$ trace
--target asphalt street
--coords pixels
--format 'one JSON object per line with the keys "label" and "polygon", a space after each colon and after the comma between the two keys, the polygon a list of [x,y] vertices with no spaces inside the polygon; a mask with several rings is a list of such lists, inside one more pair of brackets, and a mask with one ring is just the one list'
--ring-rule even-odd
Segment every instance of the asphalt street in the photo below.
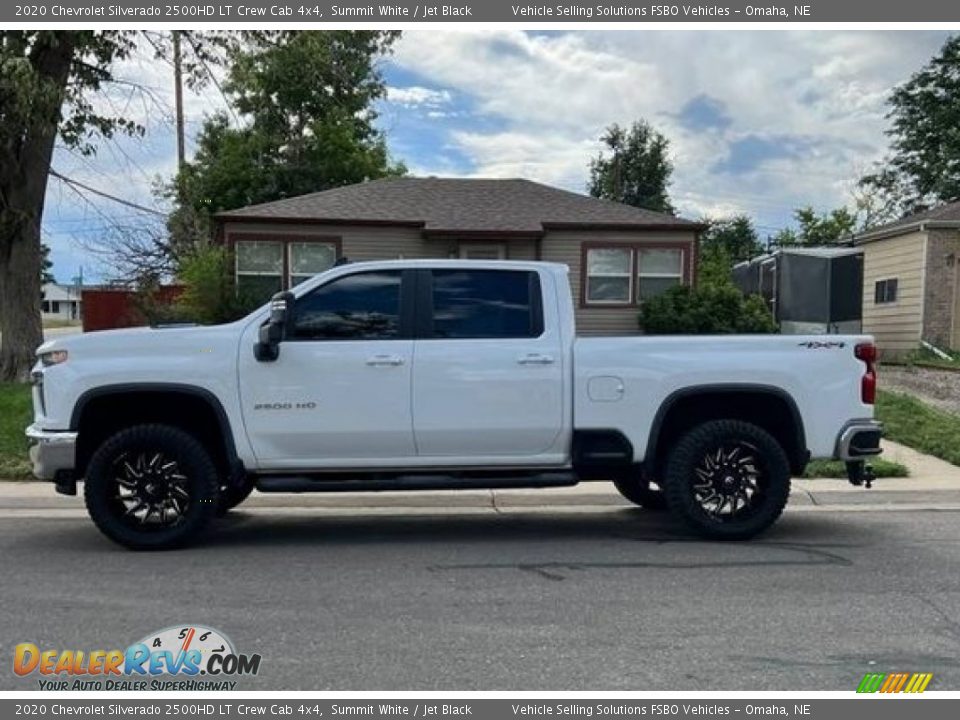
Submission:
{"label": "asphalt street", "polygon": [[261,674],[241,682],[237,689],[368,689],[721,690],[853,689],[865,672],[926,671],[936,675],[930,689],[960,689],[960,512],[791,508],[763,540],[729,544],[703,543],[683,534],[663,515],[623,506],[585,508],[323,509],[242,508],[220,522],[203,546],[176,552],[134,553],[115,547],[81,517],[0,517],[0,644],[2,689],[36,689],[36,680],[15,678],[9,668],[14,643],[29,641],[51,648],[121,649],[154,630],[182,623],[201,623],[224,631],[241,652],[262,654]]}

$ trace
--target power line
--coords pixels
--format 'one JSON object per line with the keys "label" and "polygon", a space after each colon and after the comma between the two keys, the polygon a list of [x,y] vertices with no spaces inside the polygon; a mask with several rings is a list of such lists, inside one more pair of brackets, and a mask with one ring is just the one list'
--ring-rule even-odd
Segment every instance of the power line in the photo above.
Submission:
{"label": "power line", "polygon": [[98,196],[137,210],[149,214],[166,218],[168,214],[110,194],[63,175],[51,168],[49,174],[65,183],[75,189],[79,188]]}

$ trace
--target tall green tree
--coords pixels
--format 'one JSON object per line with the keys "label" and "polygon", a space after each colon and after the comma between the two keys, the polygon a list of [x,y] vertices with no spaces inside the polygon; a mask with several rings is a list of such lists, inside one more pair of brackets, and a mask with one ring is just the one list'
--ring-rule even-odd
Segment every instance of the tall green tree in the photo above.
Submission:
{"label": "tall green tree", "polygon": [[769,245],[775,248],[801,246],[812,247],[835,244],[863,228],[857,214],[844,207],[821,213],[817,213],[812,207],[807,206],[794,211],[794,218],[798,227],[783,229],[769,238]]}
{"label": "tall green tree", "polygon": [[888,115],[891,125],[887,133],[891,140],[890,156],[874,171],[861,180],[861,185],[880,191],[889,214],[902,215],[924,209],[936,203],[960,199],[960,35],[946,41],[940,52],[906,82],[894,89],[889,100],[890,110]]}
{"label": "tall green tree", "polygon": [[734,264],[751,258],[762,253],[764,248],[749,216],[741,213],[728,218],[711,219],[706,217],[703,221],[708,227],[700,236],[698,260],[698,281],[700,285],[721,285],[731,282],[731,269]]}
{"label": "tall green tree", "polygon": [[[119,133],[141,134],[144,130],[129,118],[102,113],[94,101],[98,93],[119,81],[114,75],[114,65],[134,52],[138,34],[132,31],[2,30],[0,34],[0,330],[0,380],[25,380],[34,359],[33,352],[42,339],[39,299],[43,267],[40,233],[47,184],[55,143],[73,152],[88,155],[95,153],[98,141]],[[225,33],[186,33],[192,50],[184,57],[184,74],[191,85],[201,84],[213,58],[210,49],[225,41]],[[161,34],[144,32],[139,35],[154,43],[158,57],[166,53]],[[134,83],[124,80],[123,85],[136,87]]]}
{"label": "tall green tree", "polygon": [[590,162],[590,180],[587,189],[592,196],[664,213],[676,214],[667,193],[674,166],[669,158],[669,140],[646,121],[641,119],[633,123],[628,129],[615,124],[608,127],[601,139],[605,149]]}
{"label": "tall green tree", "polygon": [[375,127],[374,101],[386,94],[378,63],[400,34],[394,31],[363,31],[283,32],[247,36],[248,42],[230,53],[228,77],[223,87],[227,101],[240,120],[237,124],[224,112],[207,119],[199,135],[195,158],[182,169],[169,192],[178,202],[168,224],[174,249],[208,238],[210,218],[216,212],[327,189],[405,172],[404,166],[390,161],[383,134]]}
{"label": "tall green tree", "polygon": [[0,30],[0,329],[0,380],[25,380],[33,361],[33,350],[43,341],[39,305],[42,262],[40,231],[48,174],[57,137],[67,147],[86,154],[93,152],[94,137],[140,130],[128,119],[100,114],[91,101],[91,95],[112,79],[110,69],[114,60],[127,56],[133,48],[131,34],[126,32]]}

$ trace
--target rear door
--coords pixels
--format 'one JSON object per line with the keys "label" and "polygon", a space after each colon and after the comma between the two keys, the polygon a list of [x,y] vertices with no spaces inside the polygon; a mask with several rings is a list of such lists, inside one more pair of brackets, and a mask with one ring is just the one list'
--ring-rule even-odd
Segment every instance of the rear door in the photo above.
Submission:
{"label": "rear door", "polygon": [[419,457],[458,457],[458,464],[476,462],[551,462],[562,458],[561,440],[564,417],[564,363],[555,305],[544,310],[542,283],[552,279],[531,270],[477,268],[424,269],[418,276],[418,331],[414,349],[413,402],[414,434]]}

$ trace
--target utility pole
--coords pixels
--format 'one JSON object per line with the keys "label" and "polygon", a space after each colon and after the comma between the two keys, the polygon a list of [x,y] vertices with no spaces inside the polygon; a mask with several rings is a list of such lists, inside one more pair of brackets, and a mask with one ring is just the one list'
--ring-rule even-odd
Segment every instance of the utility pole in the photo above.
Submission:
{"label": "utility pole", "polygon": [[175,98],[176,135],[177,149],[178,171],[182,169],[185,162],[185,147],[183,101],[182,72],[181,39],[179,30],[172,30],[172,37],[173,60],[174,72]]}

